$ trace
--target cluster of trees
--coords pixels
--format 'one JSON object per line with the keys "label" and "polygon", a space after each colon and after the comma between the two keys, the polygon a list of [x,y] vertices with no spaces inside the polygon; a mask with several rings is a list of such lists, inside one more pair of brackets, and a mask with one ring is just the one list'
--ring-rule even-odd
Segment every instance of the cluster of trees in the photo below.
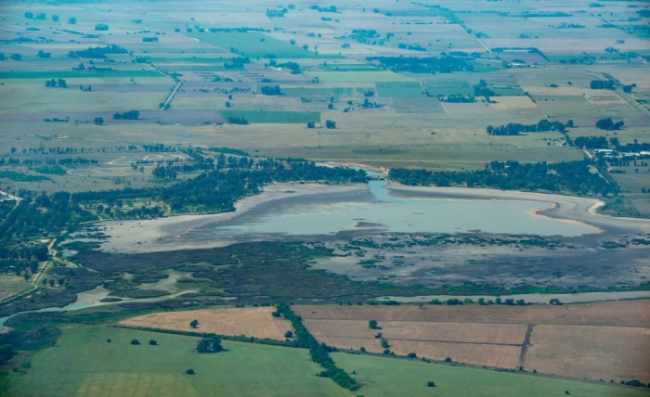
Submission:
{"label": "cluster of trees", "polygon": [[68,57],[76,59],[79,58],[87,58],[104,59],[110,54],[124,54],[129,52],[126,49],[114,44],[104,47],[90,47],[85,50],[75,51],[71,51],[68,53]]}
{"label": "cluster of trees", "polygon": [[288,12],[287,8],[284,8],[275,10],[267,9],[265,14],[269,19],[276,18],[282,18]]}
{"label": "cluster of trees", "polygon": [[62,79],[54,80],[56,79],[46,80],[45,86],[49,88],[56,88],[54,87],[66,88],[68,87],[67,84],[66,80]]}
{"label": "cluster of trees", "polygon": [[495,127],[491,125],[486,126],[486,132],[490,135],[518,135],[522,132],[540,132],[557,131],[564,132],[567,127],[573,127],[573,122],[571,119],[565,124],[561,122],[557,121],[552,122],[542,118],[537,124],[526,125],[518,123],[508,123],[510,124]]}
{"label": "cluster of trees", "polygon": [[624,122],[622,120],[617,122],[614,122],[611,117],[603,119],[597,121],[595,125],[596,125],[596,128],[610,131],[619,130],[624,126]]}
{"label": "cluster of trees", "polygon": [[232,124],[241,125],[245,125],[249,124],[248,120],[247,119],[243,117],[233,116],[228,116],[227,119],[228,123]]}
{"label": "cluster of trees", "polygon": [[476,102],[476,98],[473,95],[465,96],[461,94],[453,94],[451,95],[445,96],[443,95],[439,95],[438,98],[441,102],[454,103],[472,103]]}
{"label": "cluster of trees", "polygon": [[250,59],[247,57],[233,57],[230,62],[228,62],[224,63],[224,67],[227,69],[243,69],[245,65],[250,63]]}
{"label": "cluster of trees", "polygon": [[478,84],[473,86],[474,94],[477,96],[482,96],[489,100],[489,97],[496,96],[495,92],[489,88],[487,83],[485,80],[481,79]]}
{"label": "cluster of trees", "polygon": [[[46,18],[46,14],[42,12],[35,15],[31,12],[25,12],[24,15],[26,19],[41,20],[45,20]],[[58,17],[57,15],[57,19],[58,21]]]}
{"label": "cluster of trees", "polygon": [[45,164],[50,165],[72,166],[73,165],[97,165],[99,164],[98,160],[81,158],[82,157],[75,158],[53,159],[28,159],[22,160],[9,158],[7,161],[4,157],[0,157],[0,166],[7,165],[20,165],[33,166]]}
{"label": "cluster of trees", "polygon": [[605,179],[596,173],[592,173],[590,169],[591,164],[585,161],[563,162],[551,164],[545,162],[537,163],[522,164],[514,161],[500,162],[495,161],[488,164],[482,170],[453,172],[433,172],[425,170],[399,169],[391,169],[389,174],[390,178],[406,185],[439,186],[445,186],[464,185],[470,187],[488,187],[506,190],[539,190],[557,192],[569,192],[581,195],[591,194],[599,195],[617,194],[620,190],[616,183]]}
{"label": "cluster of trees", "polygon": [[43,50],[39,50],[37,54],[38,57],[41,58],[49,58],[51,57],[51,53],[49,52],[44,52]]}
{"label": "cluster of trees", "polygon": [[113,119],[120,120],[138,120],[139,118],[140,112],[137,110],[133,110],[121,113],[116,113],[113,115]]}
{"label": "cluster of trees", "polygon": [[593,89],[608,89],[612,90],[616,87],[616,83],[612,80],[602,81],[604,80],[592,80],[590,83],[590,88]]}
{"label": "cluster of trees", "polygon": [[102,23],[98,23],[100,24],[96,24],[94,30],[97,31],[108,31],[109,29],[109,25]]}
{"label": "cluster of trees", "polygon": [[419,44],[413,44],[399,43],[397,48],[410,50],[417,51],[426,51],[426,48],[423,47]]}
{"label": "cluster of trees", "polygon": [[273,86],[263,86],[260,88],[263,95],[274,96],[282,95],[280,87],[277,85]]}
{"label": "cluster of trees", "polygon": [[337,7],[333,5],[329,6],[330,7],[323,6],[323,7],[316,5],[311,5],[309,8],[313,10],[317,10],[318,12],[337,13],[338,11]]}
{"label": "cluster of trees", "polygon": [[221,338],[216,335],[211,335],[200,340],[197,345],[196,349],[198,353],[217,353],[223,351],[224,349],[221,344]]}
{"label": "cluster of trees", "polygon": [[359,390],[360,386],[355,379],[350,376],[347,372],[336,365],[329,353],[337,350],[324,344],[320,344],[307,329],[302,322],[302,318],[294,313],[288,305],[284,304],[279,304],[276,311],[286,319],[290,321],[295,331],[295,337],[294,344],[298,347],[309,348],[311,359],[322,366],[325,370],[318,375],[330,378],[343,387],[353,391]]}
{"label": "cluster of trees", "polygon": [[574,143],[577,147],[589,149],[603,149],[609,146],[607,138],[603,137],[595,137],[589,136],[591,137],[579,137],[574,139]]}
{"label": "cluster of trees", "polygon": [[451,56],[446,55],[439,57],[368,57],[367,61],[377,61],[383,66],[395,72],[428,73],[450,73],[456,71],[474,71],[474,66],[468,62],[467,58]]}
{"label": "cluster of trees", "polygon": [[144,37],[142,38],[142,42],[150,43],[154,42],[158,42],[159,41],[159,37],[155,36],[151,37]]}

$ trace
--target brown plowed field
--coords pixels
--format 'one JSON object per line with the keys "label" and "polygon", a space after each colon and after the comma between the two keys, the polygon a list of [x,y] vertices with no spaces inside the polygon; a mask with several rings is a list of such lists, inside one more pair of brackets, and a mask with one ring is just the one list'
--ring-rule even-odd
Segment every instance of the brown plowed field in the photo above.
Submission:
{"label": "brown plowed field", "polygon": [[[644,382],[650,381],[650,360],[647,353],[650,349],[650,300],[639,300],[558,306],[484,306],[474,305],[452,306],[296,306],[293,311],[302,316],[307,327],[318,340],[339,348],[359,350],[363,346],[368,352],[382,353],[381,340],[373,337],[380,331],[390,345],[390,350],[399,355],[405,355],[413,351],[417,356],[441,361],[448,357],[455,361],[469,364],[513,369],[521,366],[530,371],[582,379],[626,380],[638,379]],[[380,330],[373,330],[368,327],[368,320],[377,320]]]}
{"label": "brown plowed field", "polygon": [[[271,314],[275,309],[271,307],[255,307],[251,308],[232,308],[222,309],[166,312],[149,314],[135,317],[122,321],[121,324],[131,326],[212,333],[224,335],[243,335],[261,338],[268,338],[284,340],[284,335],[287,331],[292,330],[290,323],[282,318],[275,318]],[[199,326],[195,329],[191,328],[189,324],[194,319],[199,320]]]}

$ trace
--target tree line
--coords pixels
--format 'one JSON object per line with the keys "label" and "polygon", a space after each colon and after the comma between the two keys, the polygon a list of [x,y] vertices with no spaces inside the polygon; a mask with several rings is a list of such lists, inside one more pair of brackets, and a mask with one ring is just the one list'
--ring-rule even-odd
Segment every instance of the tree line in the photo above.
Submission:
{"label": "tree line", "polygon": [[540,132],[557,131],[564,132],[567,127],[573,127],[573,121],[569,120],[566,124],[558,121],[553,121],[553,122],[543,119],[536,124],[527,125],[518,123],[510,123],[495,127],[489,124],[486,128],[486,132],[490,135],[500,136],[507,135],[518,135],[522,132]]}
{"label": "tree line", "polygon": [[377,61],[383,66],[395,72],[428,73],[449,73],[457,71],[474,71],[474,66],[468,62],[468,58],[450,56],[432,57],[368,57],[367,61]]}
{"label": "tree line", "polygon": [[617,184],[613,181],[603,179],[599,174],[591,172],[591,163],[584,161],[563,162],[550,164],[545,162],[524,164],[514,161],[501,162],[493,161],[485,166],[482,170],[451,172],[453,171],[429,171],[421,169],[390,169],[389,178],[406,185],[427,186],[452,186],[485,187],[507,190],[516,190],[566,192],[582,195],[602,195],[617,194],[620,190]]}

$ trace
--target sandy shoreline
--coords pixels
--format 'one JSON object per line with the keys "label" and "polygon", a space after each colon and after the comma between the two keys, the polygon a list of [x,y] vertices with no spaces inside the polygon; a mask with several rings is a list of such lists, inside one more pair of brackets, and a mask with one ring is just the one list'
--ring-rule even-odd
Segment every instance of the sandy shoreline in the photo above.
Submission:
{"label": "sandy shoreline", "polygon": [[[217,223],[223,227],[252,210],[262,210],[266,204],[275,201],[314,196],[315,201],[339,195],[369,194],[369,184],[333,185],[285,183],[265,185],[262,193],[244,198],[235,204],[235,211],[225,213],[197,215],[180,215],[152,220],[108,221],[100,223],[109,237],[102,245],[102,250],[110,252],[136,253],[221,247],[242,241],[242,237],[230,235],[216,235],[206,238],[206,230],[210,230]],[[650,233],[650,220],[618,218],[597,214],[596,209],[603,205],[602,201],[595,198],[590,198],[518,191],[508,191],[480,188],[407,186],[394,182],[389,182],[386,188],[391,197],[414,199],[473,200],[522,201],[541,203],[539,209],[532,209],[528,215],[542,219],[578,225],[588,230],[578,237],[593,240],[625,234]],[[245,237],[245,241],[270,241],[283,240],[282,235],[266,234],[250,234]],[[370,196],[361,200],[373,200]]]}
{"label": "sandy shoreline", "polygon": [[[334,185],[284,183],[265,185],[261,194],[245,197],[235,203],[235,211],[215,214],[179,215],[151,220],[105,221],[98,224],[106,228],[105,233],[111,237],[103,243],[101,249],[108,252],[124,252],[124,247],[130,246],[129,252],[143,252],[221,247],[229,245],[237,241],[229,240],[212,241],[208,242],[179,243],[181,235],[215,222],[223,222],[240,216],[254,208],[273,201],[291,197],[301,197],[313,195],[362,191],[368,189],[366,184]],[[143,223],[147,223],[148,227],[143,227]],[[149,247],[145,245],[156,245],[156,247]],[[166,240],[161,244],[162,239]],[[169,236],[173,236],[170,241]]]}

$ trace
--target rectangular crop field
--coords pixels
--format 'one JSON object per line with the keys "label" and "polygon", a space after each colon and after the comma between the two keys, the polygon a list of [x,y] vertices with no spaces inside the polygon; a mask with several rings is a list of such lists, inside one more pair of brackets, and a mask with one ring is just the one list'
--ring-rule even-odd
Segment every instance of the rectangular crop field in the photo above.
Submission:
{"label": "rectangular crop field", "polygon": [[236,117],[245,118],[250,123],[268,123],[272,124],[293,123],[306,123],[311,121],[316,122],[320,122],[320,113],[316,112],[284,111],[242,110],[221,110],[220,112],[222,116],[226,118],[231,117]]}
{"label": "rectangular crop field", "polygon": [[[271,314],[275,309],[270,307],[246,308],[164,312],[142,315],[125,320],[120,323],[129,326],[212,333],[223,335],[243,335],[261,338],[269,338],[283,340],[286,332],[292,330],[289,322],[281,318],[275,318]],[[189,325],[195,318],[199,324],[197,328],[193,328]]]}

